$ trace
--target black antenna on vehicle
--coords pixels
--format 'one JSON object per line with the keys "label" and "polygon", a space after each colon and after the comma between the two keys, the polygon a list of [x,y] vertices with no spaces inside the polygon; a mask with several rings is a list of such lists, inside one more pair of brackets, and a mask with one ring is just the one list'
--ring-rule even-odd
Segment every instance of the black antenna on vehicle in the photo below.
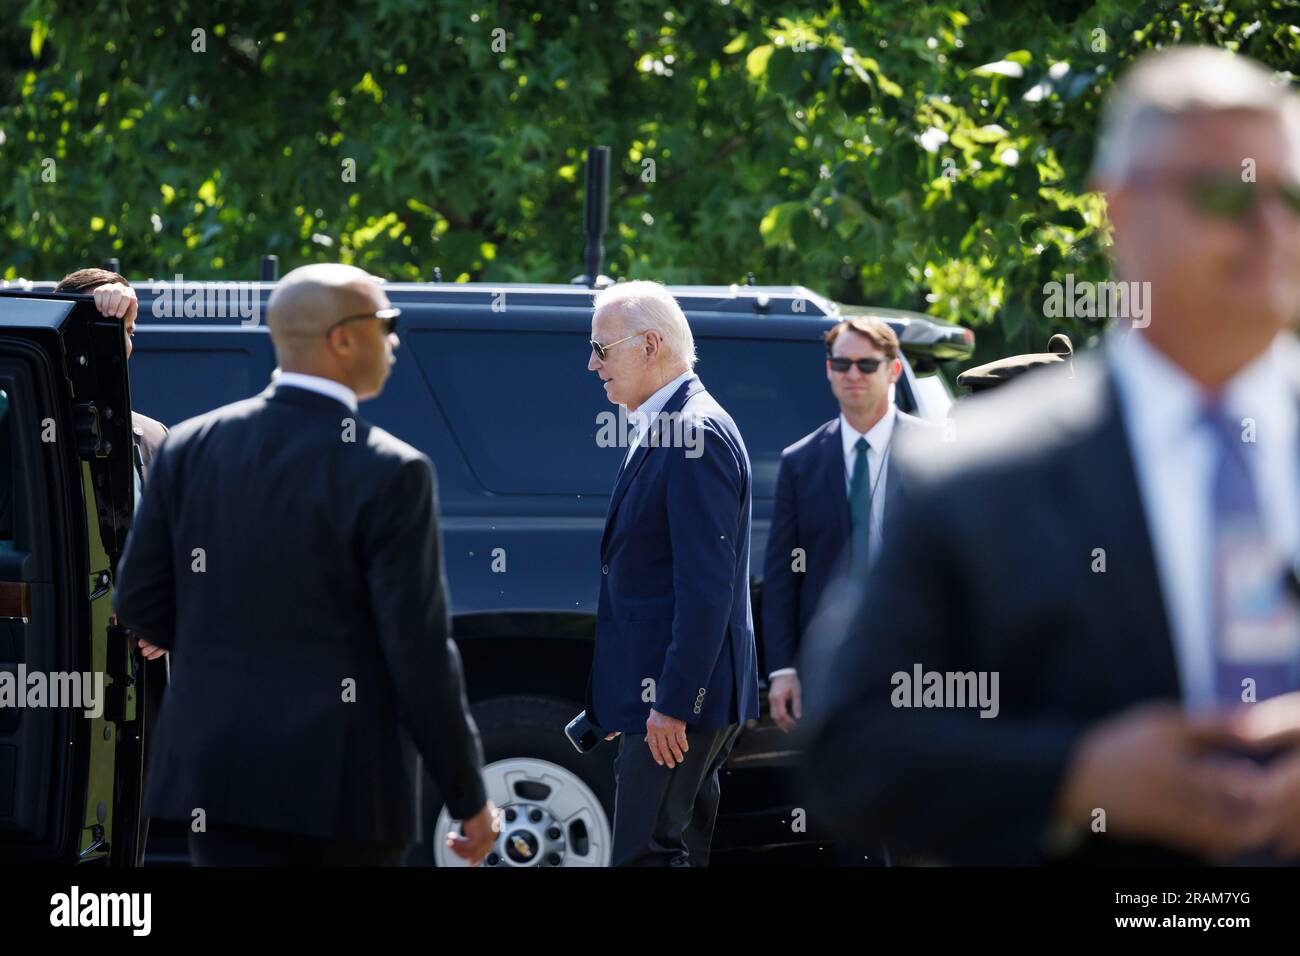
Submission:
{"label": "black antenna on vehicle", "polygon": [[120,260],[115,257],[110,257],[103,260],[101,264],[101,268],[106,271],[120,274]]}
{"label": "black antenna on vehicle", "polygon": [[266,282],[274,282],[278,280],[279,272],[279,267],[278,256],[272,254],[262,255],[260,266],[261,281]]}
{"label": "black antenna on vehicle", "polygon": [[610,149],[606,146],[589,147],[586,156],[584,190],[584,230],[586,238],[584,257],[586,273],[571,280],[571,284],[584,285],[590,288],[603,288],[613,283],[609,277],[601,274],[604,255],[603,237],[608,221],[608,196]]}

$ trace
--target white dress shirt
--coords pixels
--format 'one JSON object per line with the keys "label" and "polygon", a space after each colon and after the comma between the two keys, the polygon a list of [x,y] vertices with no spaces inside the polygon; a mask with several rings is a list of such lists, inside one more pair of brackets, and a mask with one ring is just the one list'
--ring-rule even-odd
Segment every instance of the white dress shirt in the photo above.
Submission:
{"label": "white dress shirt", "polygon": [[355,413],[358,408],[358,400],[355,392],[341,383],[327,378],[296,372],[280,372],[274,379],[275,387],[286,386],[296,387],[315,392],[340,401]]}
{"label": "white dress shirt", "polygon": [[133,513],[138,510],[140,503],[142,492],[142,479],[140,469],[141,465],[140,452],[133,433],[132,464],[132,468],[134,488]]}
{"label": "white dress shirt", "polygon": [[887,470],[882,473],[897,417],[897,407],[891,403],[880,419],[865,435],[855,430],[841,412],[840,419],[842,441],[845,464],[846,494],[851,490],[852,480],[857,454],[854,446],[860,437],[865,437],[869,446],[867,453],[868,475],[868,489],[874,489],[871,500],[870,551],[877,554],[881,543],[887,475]]}
{"label": "white dress shirt", "polygon": [[[1196,382],[1135,331],[1125,340],[1111,340],[1112,364],[1165,604],[1185,703],[1190,711],[1214,706],[1213,566],[1212,490],[1215,442],[1207,426],[1198,422],[1207,394]],[[1256,442],[1246,456],[1255,481],[1263,526],[1279,556],[1294,556],[1300,546],[1300,408],[1284,363],[1300,361],[1300,349],[1285,332],[1271,348],[1230,380],[1222,393],[1225,411],[1235,419],[1254,421]]]}
{"label": "white dress shirt", "polygon": [[656,391],[634,411],[629,411],[629,419],[637,426],[636,439],[631,442],[624,460],[624,467],[645,436],[654,420],[669,399],[683,383],[694,374],[688,369]]}
{"label": "white dress shirt", "polygon": [[[871,501],[870,551],[875,554],[882,545],[882,532],[886,494],[887,469],[882,473],[897,417],[897,407],[891,402],[884,414],[865,434],[857,431],[841,412],[840,425],[844,463],[846,498],[852,486],[852,477],[857,455],[855,445],[860,437],[866,437],[869,446],[867,451],[868,489],[875,489]],[[795,667],[787,667],[769,673],[769,681],[779,676],[798,673]]]}

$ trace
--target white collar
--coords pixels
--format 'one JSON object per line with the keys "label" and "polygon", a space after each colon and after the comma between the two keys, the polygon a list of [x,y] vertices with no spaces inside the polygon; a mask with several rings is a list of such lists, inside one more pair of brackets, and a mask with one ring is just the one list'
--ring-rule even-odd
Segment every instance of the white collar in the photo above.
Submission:
{"label": "white collar", "polygon": [[856,431],[841,411],[840,419],[843,453],[847,457],[852,455],[858,438],[865,437],[872,451],[881,454],[888,446],[897,417],[897,407],[891,402],[882,416],[865,434]]}
{"label": "white collar", "polygon": [[358,408],[358,398],[354,391],[337,381],[318,376],[294,372],[281,372],[272,380],[277,388],[284,386],[300,388],[332,398],[342,403],[355,413]]}
{"label": "white collar", "polygon": [[648,427],[648,423],[653,420],[676,390],[694,374],[688,369],[656,391],[630,415],[638,420],[642,428]]}
{"label": "white collar", "polygon": [[[1137,441],[1181,440],[1188,429],[1196,426],[1208,396],[1204,389],[1182,369],[1151,344],[1139,331],[1111,343],[1112,365],[1125,400],[1125,413]],[[1237,417],[1254,419],[1261,434],[1288,435],[1296,428],[1298,412],[1295,390],[1286,372],[1287,363],[1294,363],[1297,348],[1289,333],[1281,333],[1268,349],[1233,376],[1221,391],[1227,411]]]}

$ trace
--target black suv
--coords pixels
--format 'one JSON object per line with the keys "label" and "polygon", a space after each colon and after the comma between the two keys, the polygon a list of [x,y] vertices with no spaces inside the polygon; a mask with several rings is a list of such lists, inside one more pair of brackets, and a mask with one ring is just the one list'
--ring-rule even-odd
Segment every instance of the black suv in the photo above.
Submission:
{"label": "black suv", "polygon": [[[581,708],[592,649],[599,575],[598,546],[613,479],[625,450],[599,440],[613,413],[594,374],[586,370],[593,293],[579,285],[387,284],[387,296],[402,310],[396,368],[381,397],[363,406],[365,417],[427,453],[436,465],[454,634],[462,653],[471,703],[485,743],[489,792],[512,828],[528,828],[543,851],[517,860],[504,845],[487,861],[493,865],[603,865],[609,860],[613,746],[578,755],[563,735],[563,727]],[[753,479],[753,595],[756,627],[760,627],[761,570],[780,451],[838,413],[824,373],[822,334],[843,314],[871,314],[886,320],[899,335],[906,361],[895,393],[898,407],[932,420],[944,420],[953,399],[938,364],[968,357],[974,347],[971,331],[906,311],[838,306],[803,287],[671,287],[691,323],[700,359],[695,371],[738,424],[751,456]],[[269,336],[260,318],[273,282],[240,284],[138,283],[140,306],[131,371],[132,398],[139,410],[169,425],[264,389],[275,366]],[[745,727],[728,764],[714,846],[718,862],[760,849],[817,846],[822,835],[792,810],[802,805],[788,778],[789,741],[766,716]],[[451,822],[427,779],[425,840],[413,860],[453,866],[442,839]],[[151,857],[183,859],[184,843],[156,821],[150,834]],[[20,291],[0,294],[0,327],[40,300]],[[48,362],[74,375],[77,357],[51,341]]]}
{"label": "black suv", "polygon": [[[53,296],[0,294],[0,673],[23,698],[21,706],[0,706],[0,861],[133,864],[137,860],[141,766],[142,687],[138,656],[129,652],[126,633],[110,621],[113,574],[129,528],[133,492],[130,402],[121,323],[101,318],[89,296]],[[55,706],[51,696],[34,696],[40,682],[50,695],[59,676],[101,674],[103,691],[96,714],[79,707]]]}

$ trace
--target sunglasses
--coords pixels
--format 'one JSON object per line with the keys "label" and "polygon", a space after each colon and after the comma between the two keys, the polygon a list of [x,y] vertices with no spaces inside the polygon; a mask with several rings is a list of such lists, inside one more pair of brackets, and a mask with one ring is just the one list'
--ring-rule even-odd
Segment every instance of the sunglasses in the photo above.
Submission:
{"label": "sunglasses", "polygon": [[832,370],[838,373],[847,373],[852,365],[856,365],[860,372],[869,375],[875,373],[884,360],[879,358],[865,358],[854,360],[842,357],[829,357],[828,361]]}
{"label": "sunglasses", "polygon": [[614,347],[644,334],[644,332],[640,332],[624,338],[608,345],[603,345],[593,339],[588,341],[591,348],[602,361],[606,359],[608,351]]}
{"label": "sunglasses", "polygon": [[1300,184],[1294,183],[1265,184],[1243,181],[1237,172],[1176,174],[1150,170],[1133,175],[1130,181],[1152,188],[1174,188],[1192,208],[1208,218],[1238,222],[1247,220],[1252,216],[1257,205],[1268,195],[1277,195],[1293,214],[1300,215]]}
{"label": "sunglasses", "polygon": [[370,319],[379,319],[383,321],[385,336],[395,333],[397,326],[397,317],[401,314],[401,310],[397,308],[389,308],[374,312],[352,315],[340,319],[326,330],[325,335],[327,336],[336,328],[348,322]]}

